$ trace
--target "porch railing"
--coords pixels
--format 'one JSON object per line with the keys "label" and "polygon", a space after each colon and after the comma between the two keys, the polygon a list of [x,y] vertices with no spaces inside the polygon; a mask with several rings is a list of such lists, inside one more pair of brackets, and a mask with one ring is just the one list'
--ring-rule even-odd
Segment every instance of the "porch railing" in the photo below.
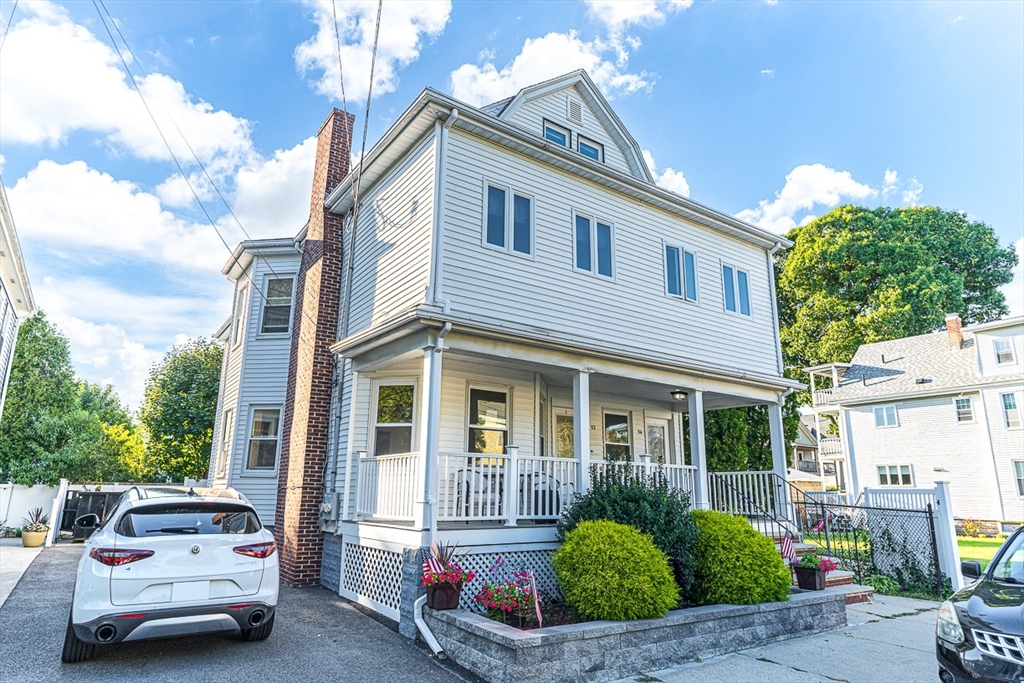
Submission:
{"label": "porch railing", "polygon": [[709,502],[712,509],[752,517],[762,515],[767,512],[782,517],[786,517],[785,491],[780,490],[779,479],[773,471],[752,471],[750,472],[720,472],[709,478]]}
{"label": "porch railing", "polygon": [[626,470],[631,476],[644,477],[660,474],[666,478],[670,488],[682,490],[692,495],[695,487],[696,467],[694,466],[671,464],[664,464],[653,462],[650,455],[640,455],[640,461],[592,461],[591,465],[599,476],[607,472],[618,470]]}
{"label": "porch railing", "polygon": [[838,437],[826,437],[819,440],[819,456],[824,456],[841,455],[843,451],[841,442]]}
{"label": "porch railing", "polygon": [[502,498],[503,490],[508,468],[508,457],[503,455],[489,455],[474,453],[440,453],[438,460],[438,521],[501,521],[506,516]]}
{"label": "porch railing", "polygon": [[356,504],[357,515],[368,517],[411,522],[414,518],[414,506],[419,454],[412,453],[378,456],[367,456],[363,453],[359,457],[358,486]]}
{"label": "porch railing", "polygon": [[832,400],[833,390],[831,389],[822,389],[813,391],[813,399],[814,405],[823,405],[828,403]]}

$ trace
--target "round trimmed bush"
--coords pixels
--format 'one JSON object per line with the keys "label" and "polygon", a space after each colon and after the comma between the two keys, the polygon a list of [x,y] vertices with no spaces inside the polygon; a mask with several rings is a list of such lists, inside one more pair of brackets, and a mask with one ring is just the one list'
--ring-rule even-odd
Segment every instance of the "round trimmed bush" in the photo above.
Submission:
{"label": "round trimmed bush", "polygon": [[755,530],[745,518],[714,511],[699,510],[693,513],[699,532],[695,549],[697,564],[694,592],[700,604],[730,604],[741,605],[788,600],[792,579],[791,574],[771,539]]}
{"label": "round trimmed bush", "polygon": [[605,520],[581,522],[571,531],[566,534],[564,543],[553,555],[553,566],[567,603],[581,616],[592,619],[619,620],[651,618],[663,616],[676,605],[679,597],[673,574],[665,554],[656,547],[651,537],[629,526]]}

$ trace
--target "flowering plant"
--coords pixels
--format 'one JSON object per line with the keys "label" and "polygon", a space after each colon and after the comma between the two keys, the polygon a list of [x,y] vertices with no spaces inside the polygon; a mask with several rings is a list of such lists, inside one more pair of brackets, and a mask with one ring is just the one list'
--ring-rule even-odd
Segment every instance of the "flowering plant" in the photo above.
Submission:
{"label": "flowering plant", "polygon": [[836,570],[837,566],[835,562],[829,558],[823,558],[813,553],[809,553],[802,556],[800,562],[795,565],[803,568],[812,569],[817,569],[828,573]]}
{"label": "flowering plant", "polygon": [[421,587],[445,584],[459,585],[472,580],[476,576],[474,572],[464,569],[460,563],[456,561],[455,552],[457,545],[446,545],[435,542],[430,545],[429,555],[424,551],[426,558],[423,568],[423,575],[421,581]]}
{"label": "flowering plant", "polygon": [[499,555],[489,570],[489,579],[474,598],[475,602],[488,610],[488,614],[491,618],[505,622],[508,615],[513,614],[523,617],[535,611],[539,626],[542,622],[539,597],[537,593],[533,572],[525,569],[512,570]]}

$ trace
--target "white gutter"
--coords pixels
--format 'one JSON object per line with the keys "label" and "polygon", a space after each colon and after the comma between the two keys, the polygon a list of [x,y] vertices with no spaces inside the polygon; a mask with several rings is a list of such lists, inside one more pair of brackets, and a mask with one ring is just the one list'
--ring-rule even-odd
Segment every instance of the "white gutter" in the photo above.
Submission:
{"label": "white gutter", "polygon": [[414,621],[421,635],[438,659],[447,659],[447,656],[427,625],[422,615],[422,609],[426,601],[426,594],[418,598],[414,604]]}
{"label": "white gutter", "polygon": [[777,296],[775,283],[774,264],[773,259],[775,254],[783,248],[782,242],[775,244],[767,253],[768,272],[772,314],[776,344],[778,372],[781,376],[784,372],[784,365],[781,344],[781,339]]}

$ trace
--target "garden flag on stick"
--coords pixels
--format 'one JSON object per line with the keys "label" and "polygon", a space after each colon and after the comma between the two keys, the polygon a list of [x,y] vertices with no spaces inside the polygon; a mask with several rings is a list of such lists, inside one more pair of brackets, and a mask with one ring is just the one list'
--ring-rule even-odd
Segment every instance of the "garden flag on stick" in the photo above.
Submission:
{"label": "garden flag on stick", "polygon": [[529,574],[532,588],[536,614],[538,621],[538,629],[543,627],[539,595],[537,591],[536,583],[534,574],[531,569]]}
{"label": "garden flag on stick", "polygon": [[796,559],[796,555],[793,540],[791,533],[787,531],[781,542],[781,547],[780,551],[783,559],[789,562],[791,562]]}

